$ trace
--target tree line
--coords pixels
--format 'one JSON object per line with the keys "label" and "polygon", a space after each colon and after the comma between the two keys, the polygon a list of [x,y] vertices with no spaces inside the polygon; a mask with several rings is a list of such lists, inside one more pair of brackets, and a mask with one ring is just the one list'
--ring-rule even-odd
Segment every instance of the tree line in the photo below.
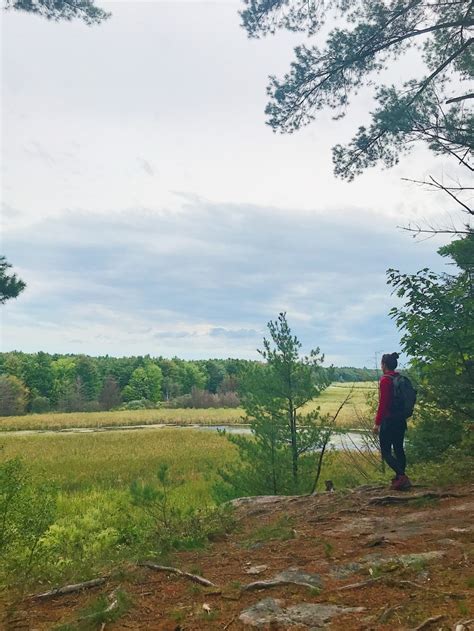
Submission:
{"label": "tree line", "polygon": [[[175,407],[237,407],[240,403],[238,392],[243,369],[254,362],[234,358],[186,361],[181,359],[145,356],[123,357],[51,354],[43,352],[27,353],[14,351],[0,354],[0,414],[4,416],[29,412],[38,413],[52,411],[63,411],[67,412],[109,410],[124,405],[130,408],[154,407],[162,402]],[[332,374],[335,381],[363,381],[377,379],[376,371],[365,368],[334,368]]]}

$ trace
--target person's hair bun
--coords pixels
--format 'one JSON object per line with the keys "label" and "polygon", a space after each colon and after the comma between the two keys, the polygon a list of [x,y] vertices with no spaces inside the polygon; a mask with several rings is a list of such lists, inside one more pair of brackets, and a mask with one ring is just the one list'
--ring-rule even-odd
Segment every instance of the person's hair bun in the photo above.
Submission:
{"label": "person's hair bun", "polygon": [[397,353],[395,352],[390,355],[395,359],[398,360],[398,359],[400,355]]}

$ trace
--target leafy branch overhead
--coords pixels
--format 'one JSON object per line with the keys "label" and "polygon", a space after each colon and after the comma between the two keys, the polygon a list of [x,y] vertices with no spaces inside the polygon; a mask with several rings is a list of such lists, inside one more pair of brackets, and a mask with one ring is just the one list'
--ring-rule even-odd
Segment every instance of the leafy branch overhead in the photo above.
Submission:
{"label": "leafy branch overhead", "polygon": [[111,14],[100,8],[94,5],[94,0],[4,0],[3,7],[6,10],[12,10],[33,13],[54,21],[70,21],[74,19],[78,19],[84,21],[87,25],[97,24],[109,18]]}
{"label": "leafy branch overhead", "polygon": [[336,110],[335,119],[344,116],[352,98],[361,88],[372,85],[373,77],[405,54],[410,47],[420,49],[427,73],[421,78],[408,78],[401,86],[379,85],[375,93],[377,106],[368,125],[360,126],[355,136],[346,146],[337,145],[332,149],[335,174],[350,181],[368,167],[380,163],[388,167],[397,163],[401,154],[409,150],[415,141],[425,141],[435,153],[453,156],[472,171],[469,161],[473,146],[473,129],[472,90],[464,86],[473,76],[473,54],[474,0],[396,0],[368,2],[364,0],[244,0],[245,8],[241,13],[244,27],[251,38],[258,38],[285,29],[302,32],[309,36],[317,35],[328,18],[339,24],[330,30],[323,48],[316,45],[300,45],[295,50],[295,58],[288,73],[281,80],[272,75],[268,89],[270,100],[266,109],[269,124],[276,132],[291,133],[312,122],[324,107]]}
{"label": "leafy branch overhead", "polygon": [[5,304],[6,301],[10,299],[15,298],[24,290],[26,286],[25,282],[18,278],[16,274],[9,273],[9,271],[12,266],[7,261],[5,257],[0,255],[0,305]]}

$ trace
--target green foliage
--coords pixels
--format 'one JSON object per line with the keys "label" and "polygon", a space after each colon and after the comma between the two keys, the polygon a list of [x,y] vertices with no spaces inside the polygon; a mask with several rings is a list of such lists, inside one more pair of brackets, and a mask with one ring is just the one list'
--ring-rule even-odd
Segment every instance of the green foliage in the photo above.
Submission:
{"label": "green foliage", "polygon": [[53,631],[95,631],[103,628],[105,624],[118,620],[131,607],[131,600],[127,593],[122,590],[116,590],[108,597],[102,595],[96,598],[85,607],[79,610],[77,618],[74,622],[64,624],[54,627]]}
{"label": "green foliage", "polygon": [[230,508],[181,508],[173,500],[172,495],[183,483],[183,479],[171,479],[169,467],[166,463],[161,463],[156,473],[156,481],[150,483],[133,481],[130,487],[130,492],[133,504],[139,507],[151,518],[154,530],[154,543],[157,554],[165,554],[171,550],[182,549],[190,549],[203,546],[207,541],[223,535],[233,527],[233,522]]}
{"label": "green foliage", "polygon": [[468,483],[473,479],[474,473],[474,437],[471,432],[464,436],[462,442],[457,446],[451,446],[437,459],[415,463],[410,469],[410,476],[419,481],[420,483],[429,485],[446,486],[456,484]]}
{"label": "green foliage", "polygon": [[161,391],[162,373],[160,368],[153,363],[147,362],[144,367],[136,368],[132,373],[129,384],[123,389],[123,397],[125,401],[130,401],[144,399],[154,402],[161,400]]}
{"label": "green foliage", "polygon": [[[474,258],[474,232],[440,250],[441,255],[451,257],[459,267],[456,275],[438,275],[425,269],[413,275],[402,274],[395,270],[388,270],[388,281],[394,288],[398,296],[405,299],[404,306],[392,309],[391,313],[399,329],[403,330],[402,343],[403,350],[412,357],[411,363],[414,371],[419,376],[419,393],[423,402],[440,410],[439,416],[431,406],[421,418],[425,428],[433,424],[438,416],[452,429],[454,438],[460,423],[474,423],[474,279],[472,265]],[[431,411],[433,417],[430,422],[426,417]]]}
{"label": "green foliage", "polygon": [[51,403],[48,397],[38,396],[32,399],[30,405],[30,409],[32,413],[44,413],[50,411],[51,407]]}
{"label": "green foliage", "polygon": [[465,436],[465,425],[458,415],[441,410],[434,405],[425,403],[420,405],[413,424],[407,434],[407,455],[409,462],[440,461],[447,450],[451,447],[459,446]]}
{"label": "green foliage", "polygon": [[[0,374],[17,377],[24,383],[29,393],[26,411],[40,413],[47,403],[38,400],[33,408],[33,400],[45,396],[50,402],[50,409],[57,411],[83,411],[106,410],[117,408],[125,400],[124,409],[144,409],[155,406],[156,402],[163,400],[171,407],[215,408],[220,407],[230,408],[239,406],[238,388],[241,376],[247,368],[257,362],[236,359],[183,361],[177,358],[171,359],[144,357],[93,357],[82,355],[53,355],[42,352],[34,353],[10,352],[0,354]],[[343,368],[340,372],[334,371],[333,379],[340,381],[371,379],[371,373],[366,369]],[[146,401],[142,405],[135,401]],[[157,369],[161,371],[161,379]]]}
{"label": "green foliage", "polygon": [[20,415],[25,412],[28,398],[28,391],[23,383],[18,377],[10,376],[0,375],[0,416],[7,416]]}
{"label": "green foliage", "polygon": [[8,271],[12,266],[9,264],[4,256],[0,256],[0,305],[5,304],[8,300],[16,298],[25,289],[26,285],[22,280],[18,278],[16,274],[12,274]]}
{"label": "green foliage", "polygon": [[86,356],[79,356],[75,362],[75,368],[76,378],[80,380],[83,395],[87,401],[91,401],[97,399],[100,387],[100,384],[98,372],[96,364],[92,359]]}
{"label": "green foliage", "polygon": [[228,439],[238,447],[241,462],[221,472],[222,483],[216,486],[216,497],[224,497],[226,493],[253,494],[298,492],[304,490],[309,491],[312,487],[303,471],[316,465],[316,450],[322,456],[331,435],[331,429],[328,418],[321,417],[318,408],[308,411],[303,411],[304,406],[315,399],[330,383],[331,374],[320,367],[323,360],[318,349],[310,351],[309,356],[300,357],[301,343],[292,333],[283,312],[276,321],[268,324],[271,340],[264,338],[261,354],[266,365],[251,365],[241,376],[241,398],[252,433],[252,438],[228,435]]}
{"label": "green foliage", "polygon": [[139,410],[152,409],[158,407],[150,401],[146,399],[140,399],[138,400],[134,400],[128,401],[120,406],[120,410]]}
{"label": "green foliage", "polygon": [[0,579],[6,580],[17,574],[23,583],[34,570],[35,565],[39,562],[41,541],[47,530],[53,522],[56,512],[56,493],[54,488],[49,484],[35,480],[26,466],[20,459],[16,458],[0,462],[0,559]]}
{"label": "green foliage", "polygon": [[[321,109],[332,109],[335,119],[343,117],[352,97],[363,87],[372,85],[374,75],[386,70],[412,46],[421,52],[427,71],[421,78],[407,78],[400,87],[380,84],[374,92],[378,104],[368,125],[361,126],[349,145],[333,147],[333,158],[336,175],[350,180],[368,167],[380,162],[388,167],[398,163],[400,154],[408,152],[415,141],[423,141],[438,154],[450,155],[467,164],[473,144],[472,134],[473,118],[463,81],[471,80],[473,75],[472,38],[467,33],[474,23],[471,4],[467,2],[363,2],[359,0],[337,0],[333,2],[307,2],[303,0],[244,0],[243,25],[250,37],[259,37],[284,29],[306,32],[310,36],[317,35],[330,18],[336,25],[328,33],[324,47],[304,44],[295,48],[295,59],[282,80],[271,77],[268,92],[271,99],[266,109],[269,125],[275,130],[290,133],[313,121]],[[453,85],[460,86],[453,95]],[[450,96],[458,97],[451,102]]]}
{"label": "green foliage", "polygon": [[7,10],[12,10],[31,13],[44,17],[49,20],[58,21],[70,21],[74,19],[79,19],[89,25],[97,24],[109,18],[111,14],[96,6],[92,0],[5,0],[4,7]]}

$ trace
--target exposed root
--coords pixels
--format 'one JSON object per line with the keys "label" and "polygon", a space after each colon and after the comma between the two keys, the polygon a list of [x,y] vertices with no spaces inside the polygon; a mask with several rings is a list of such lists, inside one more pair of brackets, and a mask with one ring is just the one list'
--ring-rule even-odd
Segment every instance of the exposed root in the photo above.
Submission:
{"label": "exposed root", "polygon": [[218,586],[206,578],[183,571],[178,568],[171,567],[167,566],[163,566],[147,562],[145,563],[141,563],[140,566],[146,567],[155,571],[165,572],[174,574],[185,577],[194,582],[202,585],[208,587],[216,587]]}
{"label": "exposed root", "polygon": [[56,588],[47,592],[31,596],[32,599],[44,599],[65,595],[79,591],[99,586],[105,583],[107,577],[103,577],[95,579],[76,584],[67,585],[60,588]]}

